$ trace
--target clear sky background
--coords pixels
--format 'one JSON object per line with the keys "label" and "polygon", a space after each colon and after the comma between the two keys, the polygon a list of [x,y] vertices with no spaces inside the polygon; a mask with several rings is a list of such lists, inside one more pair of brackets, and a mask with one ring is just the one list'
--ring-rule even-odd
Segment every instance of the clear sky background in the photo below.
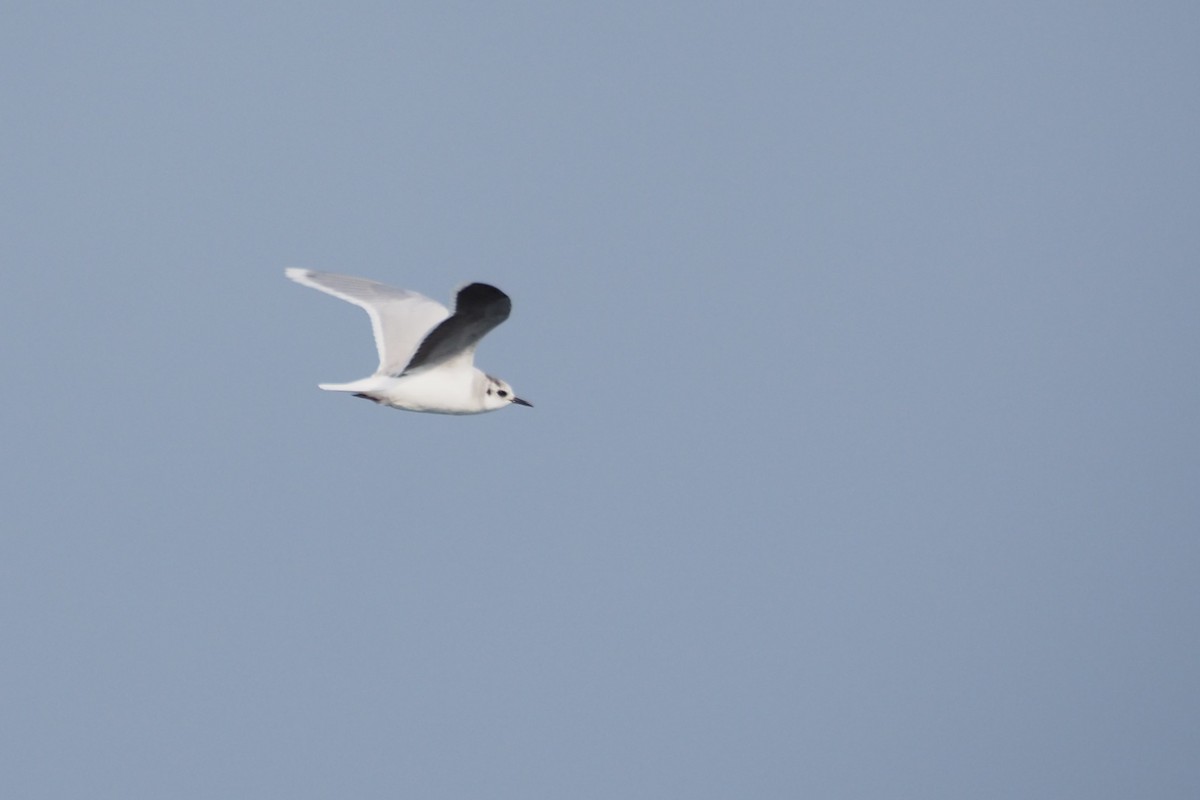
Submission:
{"label": "clear sky background", "polygon": [[[1200,792],[1200,12],[1193,3],[1014,2],[990,3],[8,3],[0,26],[4,397],[0,558],[0,796],[11,798],[1196,798]],[[465,281],[493,282],[514,297],[514,315],[484,341],[476,362],[537,405],[464,418],[404,413],[317,390],[316,383],[365,377],[376,363],[365,314],[282,277],[287,265],[364,275],[446,300]]]}

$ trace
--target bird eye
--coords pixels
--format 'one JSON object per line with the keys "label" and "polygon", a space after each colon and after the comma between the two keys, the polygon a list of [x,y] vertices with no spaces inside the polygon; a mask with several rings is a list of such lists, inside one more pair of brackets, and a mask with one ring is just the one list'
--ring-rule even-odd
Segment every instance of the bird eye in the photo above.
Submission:
{"label": "bird eye", "polygon": [[502,398],[507,397],[508,392],[505,390],[500,390],[496,393]]}

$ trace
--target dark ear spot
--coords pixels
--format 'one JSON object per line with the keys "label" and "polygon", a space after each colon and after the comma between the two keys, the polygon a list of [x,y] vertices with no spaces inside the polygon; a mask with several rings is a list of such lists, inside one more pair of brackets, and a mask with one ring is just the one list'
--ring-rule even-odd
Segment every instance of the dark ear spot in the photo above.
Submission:
{"label": "dark ear spot", "polygon": [[489,396],[492,395],[493,391],[491,387],[490,386],[487,390],[487,393]]}

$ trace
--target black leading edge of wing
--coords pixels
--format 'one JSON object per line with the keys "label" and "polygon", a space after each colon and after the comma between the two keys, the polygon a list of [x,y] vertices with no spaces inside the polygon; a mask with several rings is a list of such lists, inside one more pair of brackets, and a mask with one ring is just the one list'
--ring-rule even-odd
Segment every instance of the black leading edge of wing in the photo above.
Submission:
{"label": "black leading edge of wing", "polygon": [[400,375],[432,367],[457,356],[464,351],[475,346],[481,338],[508,318],[511,312],[511,300],[506,294],[491,285],[480,283],[472,283],[457,292],[454,314],[444,320],[428,333]]}

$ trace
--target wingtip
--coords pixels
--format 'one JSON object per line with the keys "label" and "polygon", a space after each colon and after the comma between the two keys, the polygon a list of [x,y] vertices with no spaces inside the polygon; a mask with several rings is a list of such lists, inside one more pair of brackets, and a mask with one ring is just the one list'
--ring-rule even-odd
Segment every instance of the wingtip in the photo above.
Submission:
{"label": "wingtip", "polygon": [[308,277],[310,271],[303,268],[289,267],[285,269],[285,276],[294,281],[300,281]]}
{"label": "wingtip", "polygon": [[499,317],[501,322],[508,317],[511,312],[512,302],[509,296],[501,290],[490,284],[475,282],[462,287],[457,291],[455,302],[456,313],[473,314],[494,314]]}

